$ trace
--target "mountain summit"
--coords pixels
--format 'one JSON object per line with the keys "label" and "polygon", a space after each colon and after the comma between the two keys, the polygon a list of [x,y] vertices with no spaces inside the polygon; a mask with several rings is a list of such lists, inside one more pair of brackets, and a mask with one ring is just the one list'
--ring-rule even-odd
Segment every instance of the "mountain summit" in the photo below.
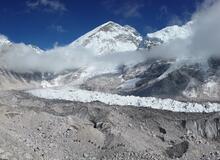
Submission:
{"label": "mountain summit", "polygon": [[167,43],[173,40],[180,39],[185,39],[189,37],[192,33],[192,27],[193,23],[194,22],[190,21],[184,25],[181,26],[177,25],[169,26],[162,29],[153,33],[149,33],[147,34],[145,43],[149,45],[150,44],[156,44]]}
{"label": "mountain summit", "polygon": [[127,25],[126,26],[122,26],[118,24],[111,21],[108,22],[98,27],[82,36],[72,43],[71,42],[71,46],[74,46],[79,47],[77,46],[84,47],[90,49],[95,52],[96,52],[97,55],[102,55],[117,52],[133,51],[137,49],[142,40],[142,38],[138,32],[133,28]]}

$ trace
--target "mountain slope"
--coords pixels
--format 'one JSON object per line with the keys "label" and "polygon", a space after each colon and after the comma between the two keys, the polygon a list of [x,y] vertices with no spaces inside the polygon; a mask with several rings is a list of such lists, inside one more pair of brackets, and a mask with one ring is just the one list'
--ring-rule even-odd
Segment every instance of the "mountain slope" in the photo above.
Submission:
{"label": "mountain slope", "polygon": [[21,43],[16,43],[12,42],[5,36],[0,34],[0,48],[1,46],[0,50],[1,48],[0,52],[2,53],[3,51],[1,50],[7,49],[11,47],[17,47],[15,46],[21,44],[25,47],[30,48],[37,54],[40,54],[44,52],[43,50],[36,46],[29,44],[28,45]]}
{"label": "mountain slope", "polygon": [[122,26],[116,23],[110,21],[100,26],[89,32],[72,43],[69,45],[79,47],[84,47],[92,50],[93,51],[98,55],[102,55],[117,52],[133,51],[137,49],[142,40],[142,38],[138,32],[133,28],[129,26]]}
{"label": "mountain slope", "polygon": [[[30,72],[24,73],[20,73],[16,72],[11,69],[8,68],[5,58],[9,55],[11,56],[11,59],[15,59],[15,56],[12,55],[15,54],[10,52],[14,51],[17,51],[17,54],[20,54],[21,56],[25,56],[20,52],[24,50],[18,50],[18,47],[22,47],[23,49],[27,49],[35,54],[39,54],[43,53],[43,50],[42,50],[38,47],[33,46],[29,44],[30,45],[22,44],[24,43],[19,44],[12,42],[5,36],[0,34],[0,90],[9,90],[13,89],[17,90],[20,89],[24,89],[36,87],[40,87],[41,83],[41,81],[48,78],[49,77],[45,78],[46,73],[28,73]],[[16,59],[15,62],[13,63],[16,63]]]}
{"label": "mountain slope", "polygon": [[192,33],[192,27],[193,23],[194,22],[190,21],[184,25],[180,26],[176,25],[166,27],[158,31],[152,33],[148,33],[146,36],[145,40],[142,43],[142,48],[151,48],[152,46],[159,45],[163,43],[167,43],[173,40],[180,39],[185,39],[191,35]]}

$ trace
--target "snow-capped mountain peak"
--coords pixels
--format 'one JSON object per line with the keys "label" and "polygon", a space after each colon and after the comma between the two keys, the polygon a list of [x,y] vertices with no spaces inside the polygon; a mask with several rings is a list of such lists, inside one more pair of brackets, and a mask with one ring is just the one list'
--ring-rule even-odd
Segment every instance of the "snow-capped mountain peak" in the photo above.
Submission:
{"label": "snow-capped mountain peak", "polygon": [[148,33],[146,37],[145,44],[145,46],[150,47],[153,45],[157,45],[163,43],[167,43],[173,40],[178,39],[184,39],[192,35],[192,27],[193,23],[194,22],[190,21],[184,25],[181,26],[177,25],[169,26],[162,29],[153,33]]}
{"label": "snow-capped mountain peak", "polygon": [[129,26],[122,26],[114,22],[110,21],[109,21],[82,36],[72,43],[69,45],[73,46],[78,47],[78,46],[83,47],[90,49],[96,53],[98,55],[108,54],[111,53],[118,52],[133,51],[137,49],[139,45],[142,40],[142,38],[138,32],[133,28]]}
{"label": "snow-capped mountain peak", "polygon": [[22,44],[23,44],[23,45],[32,49],[33,49],[34,52],[38,54],[44,53],[43,52],[43,50],[36,46],[30,44],[16,43],[12,42],[5,36],[1,34],[0,35],[0,47],[9,47],[7,46],[12,47],[15,45]]}
{"label": "snow-capped mountain peak", "polygon": [[171,26],[169,26],[163,29],[153,33],[147,34],[147,37],[152,38],[157,38],[164,42],[165,43],[178,38],[184,39],[191,35],[191,27],[192,23],[191,21],[182,26],[175,25]]}

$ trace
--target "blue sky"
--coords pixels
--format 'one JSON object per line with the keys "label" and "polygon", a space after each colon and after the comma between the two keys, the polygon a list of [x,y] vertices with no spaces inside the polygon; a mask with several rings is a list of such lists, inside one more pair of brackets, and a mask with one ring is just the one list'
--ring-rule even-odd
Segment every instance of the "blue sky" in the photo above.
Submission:
{"label": "blue sky", "polygon": [[182,24],[189,20],[192,14],[203,0],[1,0],[0,11],[0,33],[6,35],[11,40],[15,42],[23,42],[28,44],[32,44],[44,49],[52,48],[55,44],[64,45],[69,43],[94,28],[110,20],[123,25],[127,24],[132,26],[138,30],[141,34],[145,35],[145,34],[162,28],[168,25],[178,24]]}

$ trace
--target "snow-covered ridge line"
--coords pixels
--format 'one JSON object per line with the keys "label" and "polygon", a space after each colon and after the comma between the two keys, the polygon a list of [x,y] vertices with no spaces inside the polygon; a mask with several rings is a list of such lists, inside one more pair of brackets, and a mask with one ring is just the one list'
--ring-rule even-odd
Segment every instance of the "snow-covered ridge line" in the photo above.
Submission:
{"label": "snow-covered ridge line", "polygon": [[41,98],[50,99],[57,99],[62,100],[77,101],[87,103],[85,102],[90,102],[99,101],[108,105],[130,106],[141,107],[147,107],[155,109],[159,109],[171,111],[176,112],[215,112],[220,111],[220,105],[216,103],[205,103],[207,104],[190,103],[180,102],[175,100],[169,99],[162,99],[151,97],[143,97],[127,96],[123,96],[115,94],[111,94],[98,92],[84,90],[69,88],[48,88],[44,89],[38,89],[27,91],[29,93],[33,95]]}
{"label": "snow-covered ridge line", "polygon": [[171,41],[171,40],[180,39],[185,39],[189,37],[192,33],[192,32],[191,28],[192,30],[193,21],[190,21],[184,25],[180,26],[176,25],[166,27],[160,30],[153,33],[148,33],[147,36],[148,39],[157,39],[163,42],[163,43],[167,43]]}
{"label": "snow-covered ridge line", "polygon": [[139,45],[143,38],[139,34],[135,29],[129,26],[122,26],[118,24],[111,21],[108,22],[96,28],[82,36],[70,44],[70,46],[77,47],[81,47],[86,48],[91,50],[98,55],[104,55],[119,52],[133,51],[137,50]]}

